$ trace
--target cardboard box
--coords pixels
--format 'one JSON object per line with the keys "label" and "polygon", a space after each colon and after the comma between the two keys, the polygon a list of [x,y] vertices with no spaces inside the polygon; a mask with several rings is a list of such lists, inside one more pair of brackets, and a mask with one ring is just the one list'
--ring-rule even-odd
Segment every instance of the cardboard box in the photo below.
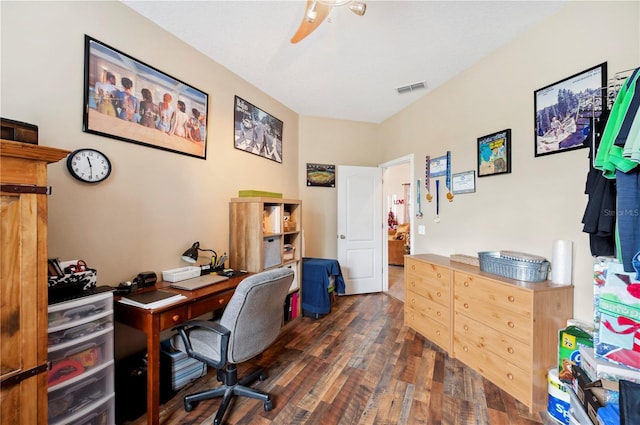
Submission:
{"label": "cardboard box", "polygon": [[640,370],[635,369],[615,363],[606,359],[600,358],[595,356],[595,352],[593,348],[585,347],[580,347],[581,361],[581,367],[588,376],[593,381],[601,380],[616,381],[623,379],[640,384]]}
{"label": "cardboard box", "polygon": [[571,369],[573,365],[581,366],[581,361],[579,348],[582,346],[593,347],[593,339],[591,335],[580,328],[576,326],[569,326],[559,331],[559,346],[558,363],[559,377],[562,382],[572,382],[572,374]]}
{"label": "cardboard box", "polygon": [[599,399],[591,390],[590,385],[592,382],[581,368],[580,366],[574,365],[572,367],[573,383],[573,389],[581,403],[589,418],[594,425],[598,425],[597,418],[597,411],[601,406]]}

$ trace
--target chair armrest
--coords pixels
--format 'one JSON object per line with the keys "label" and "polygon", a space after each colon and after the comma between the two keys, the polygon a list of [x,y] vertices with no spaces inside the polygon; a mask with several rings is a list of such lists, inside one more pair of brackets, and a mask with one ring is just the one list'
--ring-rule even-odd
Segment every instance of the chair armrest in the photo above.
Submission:
{"label": "chair armrest", "polygon": [[[230,334],[230,330],[224,327],[217,322],[198,320],[193,320],[181,324],[171,329],[177,331],[181,337],[185,346],[186,351],[189,356],[198,360],[206,363],[212,367],[219,369],[223,368],[227,361],[227,353]],[[186,331],[195,328],[200,328],[215,333],[221,337],[220,348],[220,360],[218,361],[194,351],[189,336]]]}

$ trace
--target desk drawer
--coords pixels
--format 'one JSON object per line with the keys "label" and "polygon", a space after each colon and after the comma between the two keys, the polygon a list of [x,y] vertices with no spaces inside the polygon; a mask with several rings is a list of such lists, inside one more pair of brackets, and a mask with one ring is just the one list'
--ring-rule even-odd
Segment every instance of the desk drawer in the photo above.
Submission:
{"label": "desk drawer", "polygon": [[188,313],[188,309],[187,305],[182,307],[178,308],[165,312],[160,315],[160,329],[163,330],[173,327],[188,320],[189,316]]}
{"label": "desk drawer", "polygon": [[203,300],[199,300],[189,305],[189,309],[190,317],[194,318],[207,313],[210,313],[218,309],[223,308],[227,305],[232,296],[235,291],[231,290],[226,292],[218,294],[214,297],[207,298]]}

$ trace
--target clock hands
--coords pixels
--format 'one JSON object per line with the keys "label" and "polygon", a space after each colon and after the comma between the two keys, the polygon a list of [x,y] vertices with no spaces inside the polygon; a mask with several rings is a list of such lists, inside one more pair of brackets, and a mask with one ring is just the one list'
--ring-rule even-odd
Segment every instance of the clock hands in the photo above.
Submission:
{"label": "clock hands", "polygon": [[92,172],[92,165],[89,157],[87,157],[87,160],[89,164],[90,178],[91,179],[93,179]]}

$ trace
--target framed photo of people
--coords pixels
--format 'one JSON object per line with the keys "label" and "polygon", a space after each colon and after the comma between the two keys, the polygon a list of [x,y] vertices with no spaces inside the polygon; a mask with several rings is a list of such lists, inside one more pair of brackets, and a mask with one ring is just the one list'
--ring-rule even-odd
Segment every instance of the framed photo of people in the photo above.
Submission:
{"label": "framed photo of people", "polygon": [[478,177],[482,177],[494,175],[511,173],[511,129],[506,129],[478,138],[477,141]]}
{"label": "framed photo of people", "polygon": [[282,164],[282,144],[283,122],[238,96],[235,96],[234,115],[234,148],[269,159]]}
{"label": "framed photo of people", "polygon": [[544,87],[534,92],[535,130],[535,157],[588,147],[592,142],[588,140],[593,125],[601,115],[604,106],[606,107],[607,63],[605,62]]}
{"label": "framed photo of people", "polygon": [[208,95],[203,92],[85,34],[84,104],[83,119],[83,131],[94,134],[186,155],[206,160],[207,140]]}

